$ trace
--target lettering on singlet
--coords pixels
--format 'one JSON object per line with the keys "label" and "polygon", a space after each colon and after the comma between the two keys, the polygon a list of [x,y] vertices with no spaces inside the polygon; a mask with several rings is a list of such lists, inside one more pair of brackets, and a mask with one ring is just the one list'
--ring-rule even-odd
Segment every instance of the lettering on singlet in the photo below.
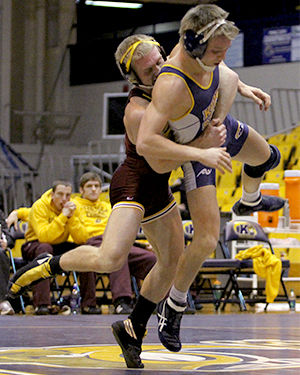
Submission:
{"label": "lettering on singlet", "polygon": [[236,132],[235,137],[236,140],[240,138],[244,131],[244,126],[241,122],[240,124],[240,121],[236,121],[238,122],[238,127]]}
{"label": "lettering on singlet", "polygon": [[196,177],[200,176],[201,175],[210,175],[212,173],[212,169],[210,168],[204,168],[200,170],[200,173],[199,171]]}

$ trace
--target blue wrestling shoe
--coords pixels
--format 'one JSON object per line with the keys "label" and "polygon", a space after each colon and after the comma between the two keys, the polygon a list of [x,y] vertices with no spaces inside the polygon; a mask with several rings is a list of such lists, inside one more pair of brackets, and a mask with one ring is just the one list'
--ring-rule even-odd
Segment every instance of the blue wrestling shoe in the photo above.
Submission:
{"label": "blue wrestling shoe", "polygon": [[258,202],[253,203],[253,205],[249,205],[249,203],[245,204],[241,199],[235,203],[233,207],[232,206],[232,210],[236,215],[241,216],[245,216],[249,215],[254,212],[261,211],[271,212],[276,211],[280,209],[284,206],[285,202],[286,201],[282,198],[275,196],[261,195],[261,196]]}
{"label": "blue wrestling shoe", "polygon": [[184,311],[179,312],[170,307],[166,299],[160,302],[157,306],[158,330],[158,335],[161,342],[167,349],[171,351],[176,352],[180,351],[182,346],[180,339],[180,327],[181,321]]}

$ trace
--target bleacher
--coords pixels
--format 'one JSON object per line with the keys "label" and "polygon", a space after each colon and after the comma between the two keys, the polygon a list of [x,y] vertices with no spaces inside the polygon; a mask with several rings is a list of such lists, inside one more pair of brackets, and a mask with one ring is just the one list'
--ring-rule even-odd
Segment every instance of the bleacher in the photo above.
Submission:
{"label": "bleacher", "polygon": [[[279,194],[281,197],[285,198],[285,193],[284,170],[300,170],[300,126],[299,126],[286,133],[283,133],[272,136],[267,139],[269,143],[277,146],[281,153],[281,160],[278,166],[274,169],[267,172],[264,177],[263,182],[267,182],[278,183],[280,187]],[[218,171],[216,179],[217,194],[220,210],[223,212],[230,212],[232,206],[237,200],[241,198],[242,193],[241,184],[241,169],[242,165],[239,161],[232,160],[233,170],[233,174],[226,173],[222,176]]]}

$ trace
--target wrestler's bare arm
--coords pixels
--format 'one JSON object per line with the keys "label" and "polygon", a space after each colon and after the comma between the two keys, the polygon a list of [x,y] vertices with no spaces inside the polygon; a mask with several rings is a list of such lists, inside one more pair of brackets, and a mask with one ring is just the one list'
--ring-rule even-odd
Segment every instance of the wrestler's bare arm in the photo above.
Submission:
{"label": "wrestler's bare arm", "polygon": [[238,92],[243,96],[248,98],[252,100],[257,104],[259,105],[260,110],[262,110],[267,111],[271,105],[271,96],[259,88],[251,86],[250,86],[239,80],[238,87]]}
{"label": "wrestler's bare arm", "polygon": [[[232,95],[236,96],[236,84],[238,93],[241,95],[252,100],[259,106],[260,110],[268,110],[271,104],[271,96],[259,88],[252,86],[250,86],[240,80],[239,76],[223,62],[219,65],[220,73],[223,79],[220,95],[220,99],[217,105],[216,111],[220,102],[227,101],[227,105],[228,113],[232,104],[228,103],[230,99],[233,103],[232,99]],[[214,117],[220,117],[217,112]],[[233,89],[234,93],[230,91]],[[229,94],[229,100],[227,99]],[[225,95],[224,97],[221,95]]]}
{"label": "wrestler's bare arm", "polygon": [[226,170],[231,171],[231,162],[229,154],[222,148],[216,148],[202,149],[176,143],[162,136],[162,130],[170,118],[180,117],[191,106],[190,97],[183,82],[174,76],[174,79],[159,77],[152,93],[152,101],[147,108],[141,122],[136,143],[137,148],[137,152],[145,157],[153,157],[161,159],[168,159],[183,162],[194,160],[216,169],[222,173]]}
{"label": "wrestler's bare arm", "polygon": [[148,101],[142,98],[138,97],[132,97],[126,107],[125,110],[124,118],[123,119],[126,130],[126,132],[130,141],[134,144],[136,144],[137,135],[141,120],[149,103]]}
{"label": "wrestler's bare arm", "polygon": [[[219,118],[221,124],[232,106],[236,96],[236,92],[243,96],[252,100],[259,106],[260,110],[268,110],[271,104],[271,99],[270,95],[265,92],[261,89],[253,86],[248,85],[240,80],[238,74],[231,69],[222,61],[219,67],[221,76],[223,74],[223,80],[220,84],[219,98],[214,115],[214,118]],[[179,48],[179,43],[173,49],[169,57],[174,56]]]}
{"label": "wrestler's bare arm", "polygon": [[[136,144],[137,135],[141,120],[149,103],[147,100],[139,97],[132,97],[125,110],[124,122],[127,134],[130,140],[133,144]],[[205,148],[214,147],[219,147],[224,143],[226,136],[226,130],[224,125],[217,127],[212,124],[208,126],[203,135],[196,140],[188,144],[197,147]],[[183,161],[178,161],[154,158],[149,156],[146,159],[152,169],[159,173],[165,173],[177,168],[183,164]]]}
{"label": "wrestler's bare arm", "polygon": [[238,75],[230,69],[224,64],[219,64],[219,96],[217,104],[214,113],[213,117],[220,119],[220,123],[222,123],[229,112],[233,103],[235,99],[238,87],[238,83],[239,79]]}
{"label": "wrestler's bare arm", "polygon": [[[137,136],[141,121],[146,109],[149,104],[148,100],[138,97],[132,97],[129,103],[126,107],[125,111],[124,122],[127,134],[130,140],[134,144],[136,144]],[[177,161],[171,160],[166,160],[154,158],[147,156],[146,159],[152,169],[159,173],[165,173],[178,168],[182,163]]]}

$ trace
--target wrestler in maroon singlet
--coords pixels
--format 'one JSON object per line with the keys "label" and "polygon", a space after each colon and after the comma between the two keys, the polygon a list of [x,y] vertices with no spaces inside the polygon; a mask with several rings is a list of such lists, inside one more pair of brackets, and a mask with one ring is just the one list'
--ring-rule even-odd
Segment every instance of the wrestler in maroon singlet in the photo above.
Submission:
{"label": "wrestler in maroon singlet", "polygon": [[[145,223],[160,217],[173,208],[176,203],[169,187],[168,181],[171,173],[159,174],[154,172],[145,159],[136,152],[136,146],[131,142],[125,133],[126,158],[124,162],[120,165],[114,173],[110,186],[110,199],[112,207],[129,206],[134,206],[138,204],[143,206],[145,211],[142,223]],[[150,102],[152,98],[139,88],[134,88],[129,93],[128,102],[132,96],[138,96]]]}

